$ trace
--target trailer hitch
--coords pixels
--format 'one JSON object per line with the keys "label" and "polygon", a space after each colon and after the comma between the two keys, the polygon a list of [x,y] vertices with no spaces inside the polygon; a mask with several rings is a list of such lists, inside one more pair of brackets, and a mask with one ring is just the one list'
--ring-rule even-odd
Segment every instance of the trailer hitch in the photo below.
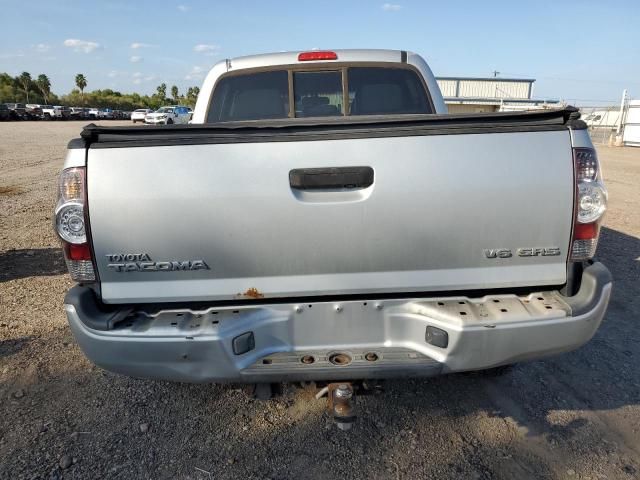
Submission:
{"label": "trailer hitch", "polygon": [[345,431],[350,430],[356,419],[354,400],[354,389],[352,383],[333,383],[328,385],[328,409],[334,420],[338,428]]}

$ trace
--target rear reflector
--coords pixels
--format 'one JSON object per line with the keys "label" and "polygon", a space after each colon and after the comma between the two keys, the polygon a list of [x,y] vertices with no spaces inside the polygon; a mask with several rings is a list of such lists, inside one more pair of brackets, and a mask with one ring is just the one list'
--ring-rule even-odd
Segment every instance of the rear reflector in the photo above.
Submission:
{"label": "rear reflector", "polygon": [[584,240],[597,238],[599,233],[599,228],[598,224],[594,222],[595,223],[582,224],[576,223],[574,230],[574,240]]}
{"label": "rear reflector", "polygon": [[66,248],[68,249],[68,256],[70,260],[76,260],[74,261],[83,260],[91,260],[91,252],[88,244],[86,243],[84,244],[78,244],[80,245],[72,244],[66,244]]}
{"label": "rear reflector", "polygon": [[298,55],[298,61],[307,61],[328,60],[337,60],[338,58],[337,53],[330,51],[313,51],[309,52],[303,52]]}

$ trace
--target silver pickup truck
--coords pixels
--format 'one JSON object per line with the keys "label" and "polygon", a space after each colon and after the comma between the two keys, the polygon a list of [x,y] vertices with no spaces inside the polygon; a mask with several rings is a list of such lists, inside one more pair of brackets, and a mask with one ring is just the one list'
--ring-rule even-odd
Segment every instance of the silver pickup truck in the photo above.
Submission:
{"label": "silver pickup truck", "polygon": [[154,127],[85,127],[80,138],[71,141],[60,183],[55,221],[72,278],[79,283],[68,292],[64,304],[71,328],[84,353],[100,367],[132,376],[195,382],[267,383],[293,381],[327,381],[431,375],[487,369],[573,350],[588,341],[601,323],[613,287],[610,272],[593,258],[607,199],[595,150],[576,109],[537,112],[448,115],[436,82],[424,59],[412,52],[379,50],[338,50],[268,54],[226,60],[214,66],[204,82],[191,124]]}

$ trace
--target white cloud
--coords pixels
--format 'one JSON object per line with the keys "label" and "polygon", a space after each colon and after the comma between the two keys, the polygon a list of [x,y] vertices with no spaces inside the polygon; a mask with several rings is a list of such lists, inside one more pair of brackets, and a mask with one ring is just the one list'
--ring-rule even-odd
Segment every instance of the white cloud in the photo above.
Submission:
{"label": "white cloud", "polygon": [[202,79],[207,71],[207,69],[203,67],[199,66],[194,66],[191,70],[184,78],[186,80],[198,80]]}
{"label": "white cloud", "polygon": [[210,44],[196,44],[193,49],[195,52],[202,53],[205,55],[210,56],[215,55],[215,54],[220,48],[219,46]]}
{"label": "white cloud", "polygon": [[132,49],[134,49],[147,48],[154,47],[154,45],[145,43],[137,42],[135,42],[130,45],[131,50]]}
{"label": "white cloud", "polygon": [[130,60],[131,63],[140,63],[143,59],[143,57],[139,56],[131,56],[129,60]]}
{"label": "white cloud", "polygon": [[67,39],[63,42],[64,46],[72,48],[77,52],[90,53],[100,48],[100,44],[92,41],[88,41],[77,39]]}
{"label": "white cloud", "polygon": [[140,72],[136,72],[132,74],[132,80],[134,84],[138,85],[142,83],[142,82],[146,82],[154,80],[156,76],[152,74],[146,75]]}
{"label": "white cloud", "polygon": [[7,59],[23,57],[26,56],[22,53],[8,53],[6,54],[0,54],[0,59]]}
{"label": "white cloud", "polygon": [[45,53],[50,50],[51,46],[47,44],[41,43],[39,43],[33,47],[36,52],[41,53]]}
{"label": "white cloud", "polygon": [[186,5],[180,4],[182,5],[178,5],[177,8],[179,10],[182,12],[186,12],[190,10],[192,8]]}
{"label": "white cloud", "polygon": [[382,9],[386,11],[398,11],[403,8],[402,7],[402,6],[398,4],[385,3],[382,5]]}

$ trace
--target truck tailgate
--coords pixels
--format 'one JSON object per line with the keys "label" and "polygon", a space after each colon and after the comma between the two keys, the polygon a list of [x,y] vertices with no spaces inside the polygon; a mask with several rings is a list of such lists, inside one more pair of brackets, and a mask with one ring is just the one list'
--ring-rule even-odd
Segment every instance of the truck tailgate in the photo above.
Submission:
{"label": "truck tailgate", "polygon": [[[87,161],[88,204],[92,236],[103,300],[108,303],[221,300],[347,294],[457,290],[564,284],[566,280],[566,265],[573,213],[573,169],[569,129],[480,134],[390,136],[385,138],[358,138],[189,144],[110,148],[89,147]],[[289,183],[292,169],[369,166],[373,171],[373,184],[362,188],[296,189]]]}

